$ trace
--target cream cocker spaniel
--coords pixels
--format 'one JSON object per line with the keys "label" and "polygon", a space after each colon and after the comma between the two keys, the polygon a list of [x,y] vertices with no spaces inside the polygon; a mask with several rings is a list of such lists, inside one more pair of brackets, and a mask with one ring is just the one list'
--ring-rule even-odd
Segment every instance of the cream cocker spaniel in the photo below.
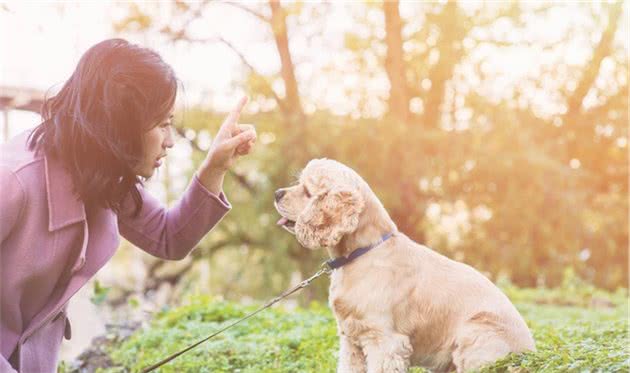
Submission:
{"label": "cream cocker spaniel", "polygon": [[406,372],[410,365],[422,366],[436,372],[467,371],[495,361],[510,353],[535,350],[534,340],[524,320],[509,300],[493,283],[472,267],[450,259],[410,239],[398,230],[381,203],[364,180],[353,170],[338,162],[327,159],[317,159],[309,162],[301,174],[297,185],[277,190],[275,194],[275,205],[282,217],[277,223],[296,236],[301,245],[310,249],[325,248],[333,259],[329,261],[333,267],[329,296],[329,302],[336,318],[340,342],[338,372]]}

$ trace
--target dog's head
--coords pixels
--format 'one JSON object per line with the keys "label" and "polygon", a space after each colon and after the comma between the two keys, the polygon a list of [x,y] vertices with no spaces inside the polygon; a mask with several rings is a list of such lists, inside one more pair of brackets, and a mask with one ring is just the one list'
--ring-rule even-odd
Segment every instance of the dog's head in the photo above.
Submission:
{"label": "dog's head", "polygon": [[282,217],[277,223],[295,235],[301,245],[307,248],[314,249],[321,247],[335,247],[344,236],[353,232],[358,228],[360,216],[365,206],[364,190],[367,186],[357,173],[348,167],[336,161],[325,159],[317,159],[309,162],[302,172],[296,185],[280,189],[275,192],[275,206]]}

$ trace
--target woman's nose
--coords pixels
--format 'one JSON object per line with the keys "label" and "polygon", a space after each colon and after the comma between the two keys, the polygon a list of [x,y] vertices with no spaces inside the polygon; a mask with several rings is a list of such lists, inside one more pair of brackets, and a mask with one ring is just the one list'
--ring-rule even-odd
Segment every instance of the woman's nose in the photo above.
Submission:
{"label": "woman's nose", "polygon": [[173,130],[169,128],[163,144],[164,148],[171,148],[175,145],[174,144]]}
{"label": "woman's nose", "polygon": [[278,201],[285,195],[286,191],[282,189],[279,189],[275,191],[275,200]]}

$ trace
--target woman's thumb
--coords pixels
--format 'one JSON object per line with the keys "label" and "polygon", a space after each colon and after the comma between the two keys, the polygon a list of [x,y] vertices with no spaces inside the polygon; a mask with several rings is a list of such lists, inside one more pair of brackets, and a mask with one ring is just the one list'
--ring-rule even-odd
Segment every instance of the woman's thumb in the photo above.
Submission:
{"label": "woman's thumb", "polygon": [[254,130],[248,130],[243,132],[242,132],[235,136],[225,141],[225,146],[230,149],[233,149],[240,145],[256,138],[256,135]]}

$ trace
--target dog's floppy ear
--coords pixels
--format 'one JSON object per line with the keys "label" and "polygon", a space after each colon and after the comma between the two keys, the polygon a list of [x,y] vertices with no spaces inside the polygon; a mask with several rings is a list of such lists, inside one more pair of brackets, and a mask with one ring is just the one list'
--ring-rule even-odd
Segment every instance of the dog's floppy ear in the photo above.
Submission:
{"label": "dog's floppy ear", "polygon": [[364,206],[364,201],[358,189],[337,188],[315,197],[309,204],[303,213],[299,216],[295,226],[296,237],[300,244],[307,248],[314,249],[321,247],[334,247],[341,239],[344,235],[353,232],[357,229],[360,214],[363,210]]}

